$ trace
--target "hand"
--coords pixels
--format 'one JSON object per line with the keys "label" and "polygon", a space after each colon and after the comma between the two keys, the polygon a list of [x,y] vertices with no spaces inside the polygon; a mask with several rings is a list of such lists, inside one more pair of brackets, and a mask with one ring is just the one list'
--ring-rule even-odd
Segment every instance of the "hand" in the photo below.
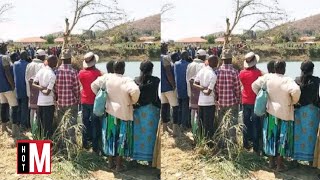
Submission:
{"label": "hand", "polygon": [[29,84],[33,84],[33,79],[29,79],[28,83],[29,81]]}

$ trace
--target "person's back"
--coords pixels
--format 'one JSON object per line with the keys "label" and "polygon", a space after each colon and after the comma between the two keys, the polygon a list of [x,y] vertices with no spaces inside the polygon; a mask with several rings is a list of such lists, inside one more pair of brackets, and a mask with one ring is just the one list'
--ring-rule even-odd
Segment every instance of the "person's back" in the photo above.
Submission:
{"label": "person's back", "polygon": [[94,68],[87,68],[89,69],[84,69],[79,72],[79,77],[78,75],[81,85],[82,83],[81,99],[81,103],[84,104],[92,104],[94,103],[95,95],[91,89],[91,83],[96,80],[100,75],[101,77],[101,73],[98,69]]}
{"label": "person's back", "polygon": [[4,55],[1,55],[0,53],[0,80],[1,84],[0,89],[0,93],[6,92],[12,90],[9,82],[6,76],[5,72],[5,68],[3,68],[7,65],[10,66],[10,61],[8,56]]}
{"label": "person's back", "polygon": [[245,69],[240,72],[239,77],[240,80],[243,87],[242,94],[242,104],[254,104],[255,102],[256,95],[253,91],[251,87],[252,83],[262,75],[261,71],[259,69],[255,68],[251,68],[249,69]]}
{"label": "person's back", "polygon": [[181,60],[175,63],[174,68],[175,80],[177,88],[178,98],[184,99],[182,98],[188,98],[187,91],[186,73],[188,64],[189,64],[186,60],[182,59]]}
{"label": "person's back", "polygon": [[173,89],[173,88],[170,83],[168,79],[166,71],[166,67],[168,67],[169,66],[172,73],[173,75],[172,65],[170,61],[169,55],[161,55],[161,59],[160,57],[161,63],[161,92],[165,92],[172,91]]}
{"label": "person's back", "polygon": [[160,108],[160,103],[158,95],[158,89],[160,81],[161,80],[157,77],[153,76],[146,76],[146,79],[142,83],[140,77],[136,77],[134,81],[139,86],[140,90],[140,96],[137,104],[140,106],[143,106],[151,103],[157,107]]}
{"label": "person's back", "polygon": [[79,84],[76,70],[71,67],[71,64],[63,64],[57,69],[56,73],[56,77],[57,77],[56,81],[55,92],[57,95],[57,101],[59,106],[67,106],[74,105],[78,103],[79,103]]}
{"label": "person's back", "polygon": [[218,99],[220,107],[221,106],[225,106],[223,107],[235,105],[241,103],[239,102],[240,94],[240,82],[238,76],[238,71],[234,68],[232,64],[224,64],[216,71],[217,75],[216,91],[215,92],[217,96],[215,97]]}
{"label": "person's back", "polygon": [[27,96],[27,92],[25,78],[26,66],[27,68],[28,62],[26,60],[20,59],[19,61],[15,62],[13,67],[14,71],[14,79],[16,88],[16,92],[18,100],[19,99],[28,97]]}
{"label": "person's back", "polygon": [[[106,87],[108,95],[107,102],[107,113],[108,113],[122,120],[133,120],[133,103],[139,99],[140,92],[139,88],[131,78],[123,76],[124,75],[118,74],[109,74],[108,79],[109,79],[106,83]],[[129,112],[128,114],[125,112]]]}
{"label": "person's back", "polygon": [[295,80],[296,83],[300,86],[301,92],[300,98],[298,104],[301,106],[305,106],[311,104],[318,106],[320,105],[319,90],[319,85],[320,81],[319,77],[313,76],[311,75],[304,78],[307,78],[303,80],[306,82],[302,83],[302,79],[301,77],[297,77]]}

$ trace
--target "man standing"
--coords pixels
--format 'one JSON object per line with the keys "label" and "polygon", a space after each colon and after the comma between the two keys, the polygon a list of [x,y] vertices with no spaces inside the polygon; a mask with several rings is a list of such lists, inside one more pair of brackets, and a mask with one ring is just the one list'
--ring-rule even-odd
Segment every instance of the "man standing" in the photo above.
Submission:
{"label": "man standing", "polygon": [[238,71],[233,67],[232,62],[232,54],[230,49],[224,49],[221,54],[221,58],[223,62],[222,66],[216,71],[217,76],[217,80],[215,88],[215,93],[216,93],[215,97],[218,103],[219,108],[218,117],[219,126],[227,112],[230,112],[230,122],[226,122],[230,125],[229,127],[229,137],[234,143],[236,140],[236,128],[230,128],[238,123],[238,117],[239,105],[241,101],[241,95],[239,75]]}
{"label": "man standing", "polygon": [[56,94],[58,110],[58,122],[58,127],[63,117],[68,110],[70,110],[70,118],[68,124],[70,125],[68,134],[73,142],[75,143],[75,129],[70,129],[70,127],[77,124],[78,106],[80,102],[80,88],[78,76],[76,70],[72,68],[71,63],[71,51],[68,49],[62,49],[60,60],[61,58],[62,63],[56,71],[56,84],[54,89]]}
{"label": "man standing", "polygon": [[170,55],[167,55],[168,49],[167,44],[162,42],[161,47],[161,116],[163,124],[163,130],[165,131],[169,131],[167,123],[170,122],[171,117],[170,114],[170,107],[171,105],[173,111],[172,115],[173,119],[173,135],[176,136],[178,135],[179,126],[178,121],[178,103],[177,96],[175,88],[176,88],[174,77],[173,69],[173,65],[171,61]]}
{"label": "man standing", "polygon": [[204,61],[206,60],[207,56],[207,54],[205,50],[201,49],[197,51],[197,58],[193,60],[193,62],[188,65],[186,73],[187,88],[189,100],[189,106],[191,110],[191,123],[193,130],[194,134],[195,132],[194,125],[198,110],[198,105],[199,95],[200,91],[193,86],[194,80],[198,72],[205,66]]}
{"label": "man standing", "polygon": [[27,60],[28,58],[28,52],[24,51],[22,51],[20,56],[20,60],[15,62],[13,68],[14,75],[15,87],[18,103],[19,108],[18,111],[18,125],[20,122],[21,130],[23,131],[29,128],[29,114],[28,99],[26,85],[25,76],[26,72],[26,68],[28,64]]}
{"label": "man standing", "polygon": [[95,65],[99,61],[99,56],[89,51],[84,57],[83,66],[84,69],[80,71],[78,76],[82,87],[81,95],[82,113],[82,121],[84,125],[82,140],[83,147],[87,149],[89,148],[88,140],[92,140],[93,152],[99,153],[99,148],[98,138],[100,134],[99,131],[101,127],[100,122],[101,122],[99,118],[93,114],[93,108],[95,97],[96,96],[91,88],[91,83],[95,81],[100,75],[101,77],[101,72],[97,69]]}
{"label": "man standing", "polygon": [[189,57],[189,56],[187,51],[183,51],[181,55],[181,59],[177,62],[175,62],[174,68],[175,80],[177,88],[177,89],[179,108],[178,120],[181,125],[183,129],[187,129],[191,127],[190,117],[189,104],[189,98],[187,92],[187,87],[186,74],[187,66],[190,64],[186,61]]}
{"label": "man standing", "polygon": [[243,122],[245,126],[243,133],[243,145],[245,149],[250,149],[250,140],[253,144],[253,149],[258,155],[260,150],[260,140],[262,133],[262,128],[261,130],[262,124],[260,118],[254,114],[254,107],[256,96],[251,87],[254,81],[258,79],[262,74],[260,70],[256,66],[259,60],[260,59],[258,55],[252,52],[250,52],[245,55],[244,65],[244,69],[240,72],[239,77],[243,88],[242,93],[243,116]]}
{"label": "man standing", "polygon": [[46,54],[44,50],[40,49],[38,49],[36,53],[36,57],[32,62],[28,64],[26,70],[25,79],[27,91],[27,95],[29,99],[30,117],[30,122],[31,128],[35,121],[34,121],[36,117],[35,117],[37,109],[37,104],[39,92],[39,90],[32,86],[33,81],[38,71],[43,67],[44,67],[44,63],[43,63],[46,57]]}
{"label": "man standing", "polygon": [[17,125],[18,121],[17,117],[18,109],[18,104],[15,93],[14,92],[15,87],[13,78],[13,74],[11,66],[10,58],[6,55],[5,55],[7,51],[7,44],[5,43],[0,43],[0,80],[1,84],[0,89],[0,96],[1,110],[2,132],[8,132],[7,125],[9,121],[9,105],[11,108],[11,117],[13,122],[12,125],[12,135],[14,138],[18,136],[17,131],[18,133],[18,127]]}
{"label": "man standing", "polygon": [[53,70],[54,66],[55,68],[57,64],[57,57],[53,55],[48,56],[47,65],[40,70],[39,71],[34,78],[33,86],[39,90],[39,95],[37,103],[39,109],[38,112],[38,116],[40,127],[40,132],[42,135],[41,137],[51,138],[53,134],[53,127],[52,127],[55,108],[54,103],[54,95],[52,90],[53,90],[56,79],[56,76]]}
{"label": "man standing", "polygon": [[199,107],[199,117],[200,137],[212,138],[214,131],[215,106],[214,89],[217,78],[217,77],[214,71],[214,68],[216,68],[218,64],[218,58],[213,55],[209,57],[208,62],[209,65],[202,68],[196,76],[194,85],[197,89],[201,91],[200,94],[198,103]]}

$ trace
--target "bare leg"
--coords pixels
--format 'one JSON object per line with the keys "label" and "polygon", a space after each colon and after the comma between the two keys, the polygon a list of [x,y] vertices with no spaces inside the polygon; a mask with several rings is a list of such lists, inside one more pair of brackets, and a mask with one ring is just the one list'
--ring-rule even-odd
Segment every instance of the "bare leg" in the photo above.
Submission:
{"label": "bare leg", "polygon": [[113,160],[114,160],[113,156],[108,156],[108,168],[111,169],[114,167],[114,163]]}
{"label": "bare leg", "polygon": [[285,168],[283,162],[283,157],[282,156],[278,156],[277,159],[277,171],[282,172],[280,171],[285,171]]}
{"label": "bare leg", "polygon": [[269,156],[269,168],[271,169],[275,168],[275,157],[271,156]]}
{"label": "bare leg", "polygon": [[122,161],[122,157],[121,156],[117,156],[116,159],[116,171],[120,172],[121,171],[123,170]]}

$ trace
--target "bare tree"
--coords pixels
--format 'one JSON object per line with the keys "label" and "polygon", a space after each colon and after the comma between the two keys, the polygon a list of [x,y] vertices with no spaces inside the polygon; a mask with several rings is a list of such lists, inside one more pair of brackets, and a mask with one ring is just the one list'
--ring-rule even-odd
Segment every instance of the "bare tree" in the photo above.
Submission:
{"label": "bare tree", "polygon": [[3,18],[3,15],[9,10],[13,7],[11,3],[0,3],[0,23]]}
{"label": "bare tree", "polygon": [[72,31],[79,21],[89,17],[94,20],[92,23],[88,23],[88,30],[90,30],[95,27],[99,26],[101,27],[102,26],[108,28],[113,25],[117,22],[121,20],[125,17],[125,13],[122,9],[118,8],[118,4],[117,0],[73,0],[75,4],[74,9],[74,13],[71,24],[70,23],[68,18],[65,19],[66,28],[64,34],[64,39],[63,48],[67,47],[67,46],[69,42],[69,37]]}
{"label": "bare tree", "polygon": [[261,27],[259,28],[265,27],[269,28],[273,26],[278,22],[285,19],[287,15],[285,11],[279,7],[279,5],[278,0],[233,0],[235,3],[234,19],[232,23],[231,24],[229,18],[226,18],[226,20],[227,28],[224,36],[225,38],[224,46],[227,46],[229,43],[229,39],[231,35],[231,34],[240,21],[250,18],[250,21],[254,21],[253,22],[251,26],[248,30],[251,30],[256,27]]}
{"label": "bare tree", "polygon": [[164,14],[165,14],[170,11],[174,9],[176,7],[171,3],[164,3],[166,4],[162,5],[160,13],[161,13],[161,20],[162,22],[170,20],[169,18],[165,18]]}

